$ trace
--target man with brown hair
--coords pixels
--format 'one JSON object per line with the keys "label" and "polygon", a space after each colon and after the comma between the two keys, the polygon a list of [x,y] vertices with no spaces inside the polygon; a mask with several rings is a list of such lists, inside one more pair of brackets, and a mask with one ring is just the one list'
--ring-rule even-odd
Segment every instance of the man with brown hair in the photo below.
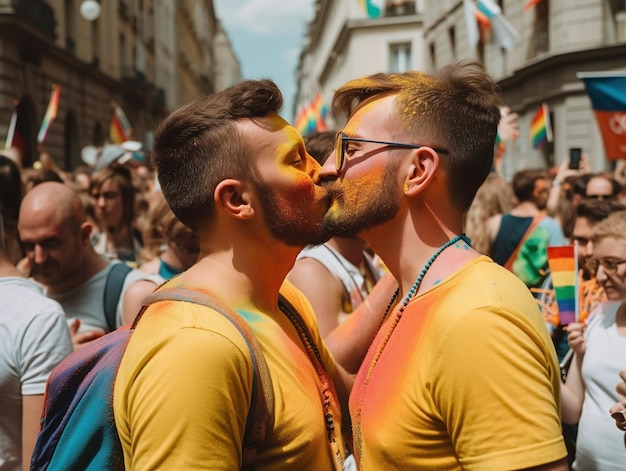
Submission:
{"label": "man with brown hair", "polygon": [[491,169],[496,131],[500,117],[498,90],[492,78],[477,64],[450,65],[434,76],[417,73],[379,74],[351,81],[337,90],[332,104],[349,118],[337,141],[335,158],[325,164],[322,177],[335,199],[325,219],[326,229],[335,234],[357,234],[367,241],[397,279],[401,288],[389,304],[389,312],[358,373],[350,400],[355,453],[360,469],[516,469],[567,470],[559,416],[559,371],[555,353],[538,307],[527,289],[515,276],[472,249],[463,231],[463,215]]}
{"label": "man with brown hair", "polygon": [[[200,250],[198,260],[193,266],[164,285],[163,289],[180,286],[212,295],[245,319],[260,344],[271,377],[275,415],[262,444],[256,450],[255,470],[308,470],[341,469],[344,455],[341,405],[346,403],[352,380],[335,362],[319,336],[314,315],[305,297],[284,280],[301,249],[308,244],[326,241],[321,222],[332,201],[328,192],[318,184],[320,165],[306,152],[301,135],[278,115],[283,98],[273,81],[247,81],[213,95],[200,98],[172,112],[156,130],[153,155],[162,192],[177,218],[197,234]],[[252,464],[244,460],[243,439],[255,393],[254,364],[242,334],[216,310],[200,305],[176,301],[164,301],[150,305],[137,325],[123,358],[115,382],[114,407],[116,424],[124,451],[125,464],[128,469],[187,469],[234,470]],[[294,322],[282,297],[302,316],[302,324]]]}

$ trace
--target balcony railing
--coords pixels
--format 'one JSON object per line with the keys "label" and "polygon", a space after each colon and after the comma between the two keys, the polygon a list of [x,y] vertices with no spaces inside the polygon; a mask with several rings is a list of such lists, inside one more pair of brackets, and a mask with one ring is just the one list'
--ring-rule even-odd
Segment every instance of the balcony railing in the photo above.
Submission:
{"label": "balcony railing", "polygon": [[416,14],[416,1],[406,0],[408,1],[397,1],[388,3],[385,10],[385,16],[397,16],[412,15]]}
{"label": "balcony railing", "polygon": [[29,23],[50,37],[55,37],[56,21],[52,7],[44,0],[0,0],[0,13],[11,14],[21,17]]}

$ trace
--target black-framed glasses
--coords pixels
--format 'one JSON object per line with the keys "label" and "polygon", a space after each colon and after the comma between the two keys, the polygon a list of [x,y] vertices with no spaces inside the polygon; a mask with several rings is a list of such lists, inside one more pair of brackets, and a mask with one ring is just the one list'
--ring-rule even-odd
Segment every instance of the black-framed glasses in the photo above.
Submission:
{"label": "black-framed glasses", "polygon": [[[339,173],[345,160],[345,154],[348,142],[360,142],[380,144],[390,147],[417,149],[423,147],[430,147],[422,145],[402,143],[376,140],[362,138],[350,137],[342,132],[338,132],[336,136],[335,145],[335,161],[336,169]],[[449,154],[448,150],[431,147],[435,152],[443,154]]]}
{"label": "black-framed glasses", "polygon": [[585,261],[586,266],[591,272],[596,273],[599,267],[602,266],[606,274],[611,275],[615,274],[619,266],[626,263],[626,260],[619,260],[608,258],[596,259],[598,258],[587,258]]}

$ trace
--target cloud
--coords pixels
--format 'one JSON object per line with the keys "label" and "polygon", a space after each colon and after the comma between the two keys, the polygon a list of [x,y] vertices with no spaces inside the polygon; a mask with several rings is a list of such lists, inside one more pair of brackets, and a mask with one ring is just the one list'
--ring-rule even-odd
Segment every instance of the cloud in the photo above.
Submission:
{"label": "cloud", "polygon": [[252,34],[265,35],[277,35],[301,30],[302,26],[313,18],[314,0],[214,0],[215,6],[218,17],[226,27],[232,31],[239,29]]}

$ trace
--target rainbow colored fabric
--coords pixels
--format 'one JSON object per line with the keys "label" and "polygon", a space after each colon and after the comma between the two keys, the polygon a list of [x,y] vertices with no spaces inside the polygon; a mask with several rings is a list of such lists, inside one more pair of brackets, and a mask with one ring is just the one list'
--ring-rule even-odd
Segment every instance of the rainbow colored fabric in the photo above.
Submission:
{"label": "rainbow colored fabric", "polygon": [[322,95],[319,91],[311,101],[311,102],[301,108],[296,117],[294,126],[302,136],[312,133],[327,131],[328,129],[326,122],[327,109],[324,104]]}
{"label": "rainbow colored fabric", "polygon": [[38,133],[37,138],[38,143],[43,143],[46,137],[48,131],[57,114],[60,98],[61,86],[57,84],[53,84],[49,103]]}
{"label": "rainbow colored fabric", "polygon": [[579,306],[578,305],[578,278],[577,255],[577,248],[573,245],[567,246],[552,246],[547,248],[548,258],[561,325],[566,325],[578,321]]}
{"label": "rainbow colored fabric", "polygon": [[131,131],[130,125],[123,111],[119,105],[113,104],[114,110],[110,125],[109,138],[111,143],[120,144],[129,140]]}
{"label": "rainbow colored fabric", "polygon": [[546,104],[542,104],[542,105],[531,121],[530,132],[533,149],[539,149],[547,142],[552,140],[551,130],[550,127],[548,110]]}

